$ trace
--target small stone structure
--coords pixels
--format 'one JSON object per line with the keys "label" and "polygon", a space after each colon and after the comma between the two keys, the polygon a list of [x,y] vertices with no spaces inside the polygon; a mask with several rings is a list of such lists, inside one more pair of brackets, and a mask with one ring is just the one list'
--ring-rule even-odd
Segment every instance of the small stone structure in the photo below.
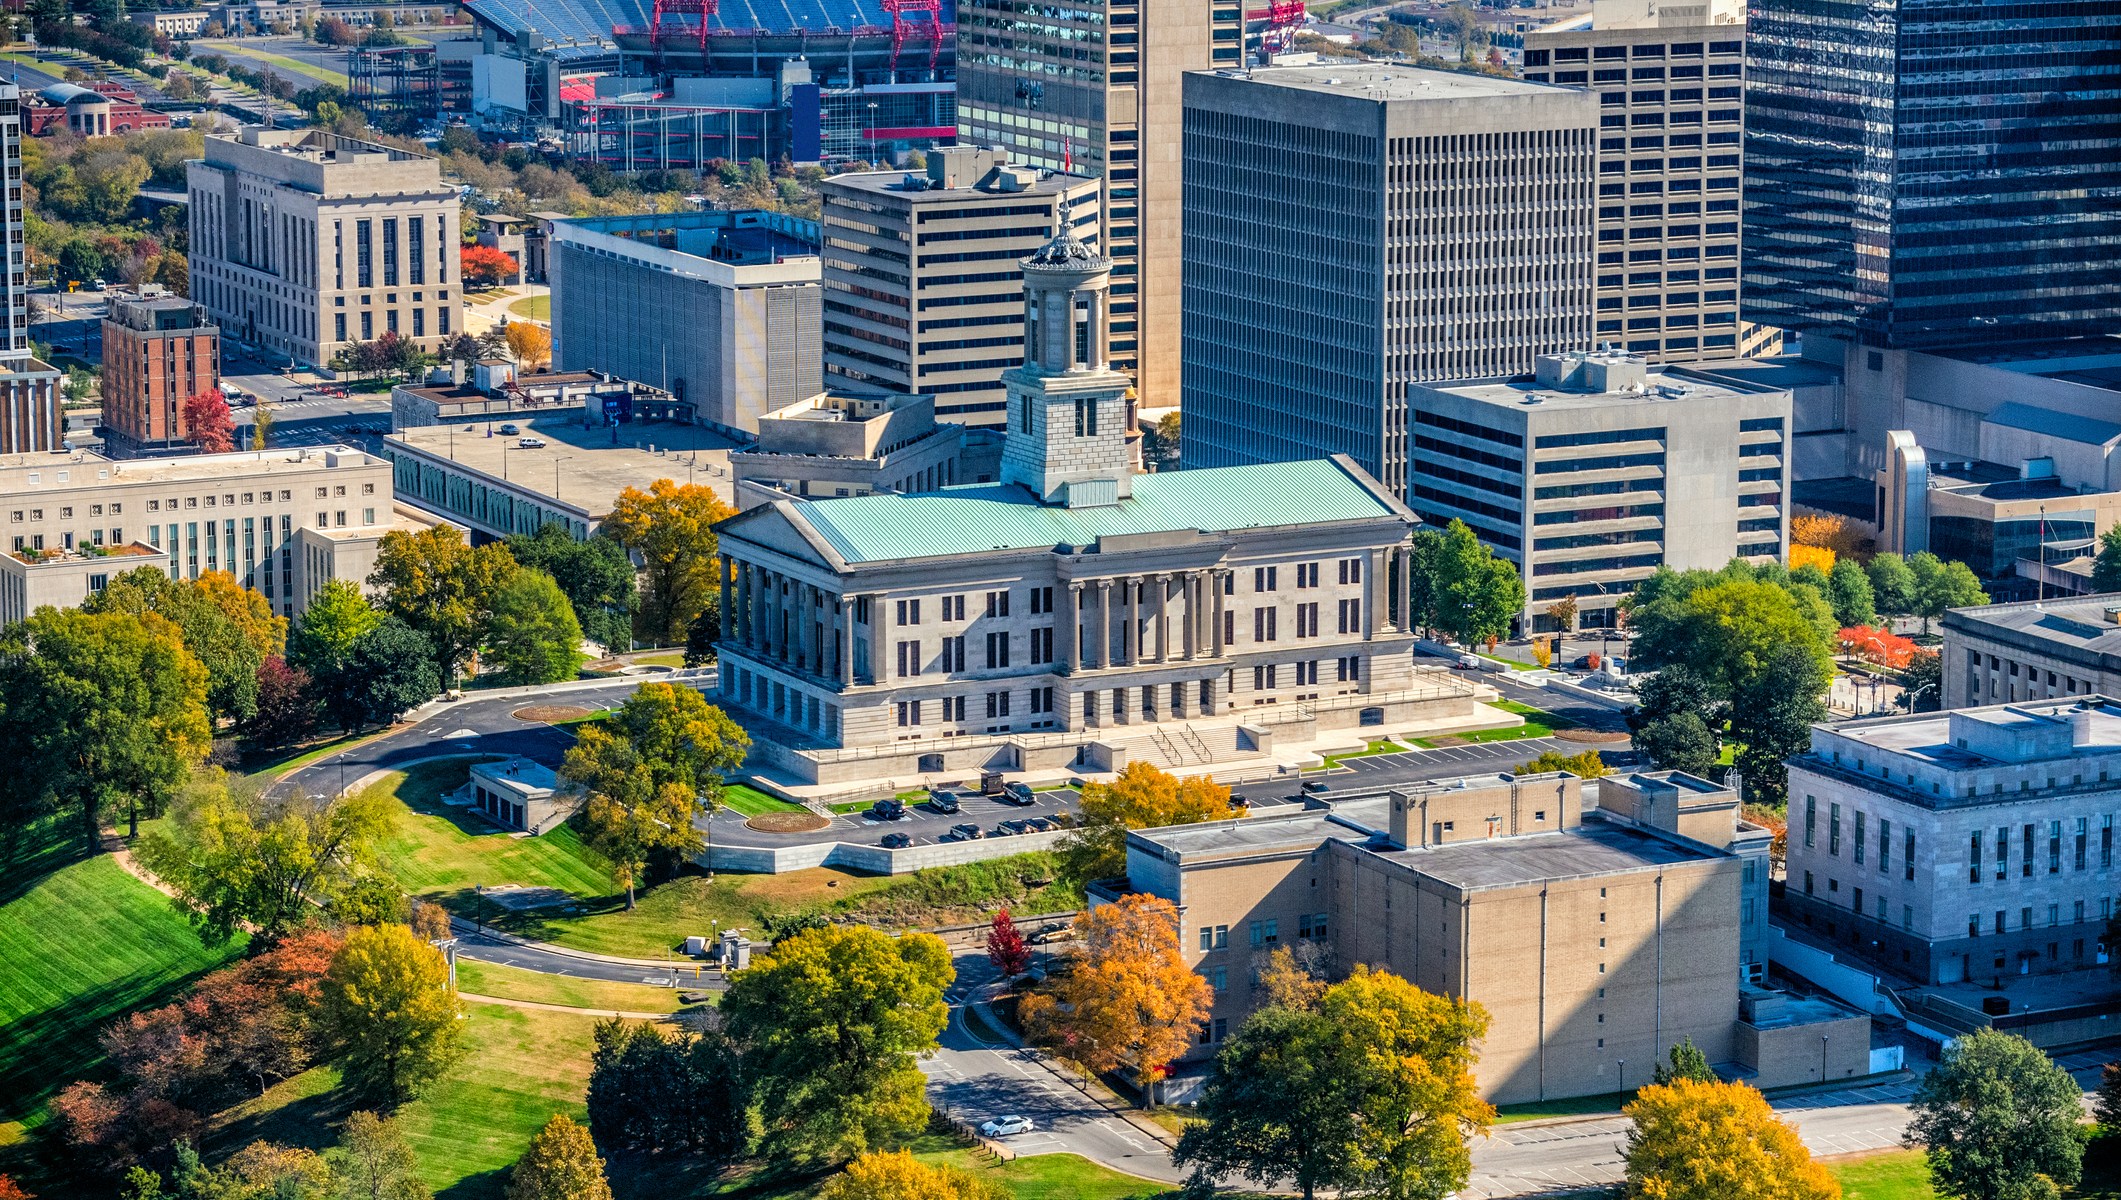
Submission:
{"label": "small stone structure", "polygon": [[465,794],[471,808],[494,823],[508,829],[523,830],[535,837],[559,825],[575,810],[575,796],[570,789],[564,789],[554,771],[529,759],[518,757],[501,761],[476,764],[471,768]]}

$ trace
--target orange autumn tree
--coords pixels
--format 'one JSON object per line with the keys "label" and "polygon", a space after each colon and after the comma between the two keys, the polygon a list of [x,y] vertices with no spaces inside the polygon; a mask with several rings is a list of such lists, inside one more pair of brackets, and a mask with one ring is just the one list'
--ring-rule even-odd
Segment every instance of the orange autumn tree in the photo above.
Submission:
{"label": "orange autumn tree", "polygon": [[1206,980],[1187,966],[1181,949],[1177,911],[1169,901],[1152,895],[1130,894],[1111,904],[1097,906],[1077,923],[1083,946],[1069,953],[1070,967],[1042,990],[1025,997],[1018,1011],[1031,1038],[1097,1071],[1123,1070],[1134,1080],[1144,1106],[1152,1105],[1154,1084],[1168,1074],[1169,1064],[1186,1052],[1198,1027],[1209,1015],[1213,995]]}
{"label": "orange autumn tree", "polygon": [[1858,625],[1839,630],[1837,639],[1844,654],[1872,664],[1896,670],[1903,669],[1909,665],[1918,649],[1911,639],[1894,634],[1883,628]]}
{"label": "orange autumn tree", "polygon": [[518,263],[514,258],[495,248],[482,245],[464,246],[460,253],[460,270],[463,284],[473,288],[490,287],[517,273]]}
{"label": "orange autumn tree", "polygon": [[201,453],[211,454],[229,452],[233,447],[234,425],[230,407],[225,397],[218,390],[209,390],[186,398],[181,405],[182,424],[189,438],[198,446]]}
{"label": "orange autumn tree", "polygon": [[1792,571],[1808,566],[1816,566],[1823,572],[1831,572],[1836,561],[1836,552],[1830,548],[1801,544],[1792,544],[1789,549],[1788,565]]}

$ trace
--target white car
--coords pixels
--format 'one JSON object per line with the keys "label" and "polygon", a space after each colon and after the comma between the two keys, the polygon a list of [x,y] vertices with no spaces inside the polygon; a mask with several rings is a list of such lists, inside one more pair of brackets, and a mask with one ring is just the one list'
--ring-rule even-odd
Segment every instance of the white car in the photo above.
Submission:
{"label": "white car", "polygon": [[1030,1118],[1019,1116],[1003,1116],[983,1123],[980,1127],[980,1132],[986,1137],[1000,1137],[1033,1131],[1034,1125]]}
{"label": "white car", "polygon": [[518,448],[543,448],[548,444],[542,439],[535,437],[523,437],[518,440]]}

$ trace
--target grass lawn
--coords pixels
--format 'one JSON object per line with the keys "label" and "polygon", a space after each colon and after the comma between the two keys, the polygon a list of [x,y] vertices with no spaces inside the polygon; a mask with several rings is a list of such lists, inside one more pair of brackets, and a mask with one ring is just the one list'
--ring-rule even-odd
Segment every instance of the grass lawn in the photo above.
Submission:
{"label": "grass lawn", "polygon": [[241,953],[242,942],[207,950],[166,898],[127,874],[107,856],[81,859],[70,829],[32,831],[21,855],[0,877],[0,1171],[25,1169],[6,1161],[24,1129],[42,1124],[46,1100],[71,1081],[94,1074],[103,1057],[97,1038],[104,1028],[126,1012],[167,1002],[191,980]]}
{"label": "grass lawn", "polygon": [[1554,1117],[1617,1112],[1632,1097],[1619,1092],[1599,1095],[1498,1106],[1496,1124],[1501,1125]]}
{"label": "grass lawn", "polygon": [[461,958],[458,963],[458,985],[466,993],[558,1005],[610,1013],[619,1011],[665,1013],[703,1006],[682,1004],[678,993],[694,986],[689,969],[680,977],[680,989],[564,977]]}
{"label": "grass lawn", "polygon": [[1405,748],[1393,739],[1372,739],[1363,750],[1324,756],[1324,762],[1329,767],[1350,759],[1402,751]]}
{"label": "grass lawn", "polygon": [[1920,1151],[1902,1150],[1826,1164],[1843,1186],[1844,1200],[1931,1200],[1934,1196],[1924,1155]]}
{"label": "grass lawn", "polygon": [[748,817],[773,812],[808,812],[804,806],[784,801],[761,790],[745,784],[728,784],[723,791],[723,802],[732,810]]}
{"label": "grass lawn", "polygon": [[[684,655],[681,651],[661,654],[649,655],[631,659],[633,665],[663,666],[681,669],[684,665]],[[532,298],[537,301],[548,301],[547,297]]]}
{"label": "grass lawn", "polygon": [[425,896],[475,895],[476,887],[509,884],[555,887],[586,899],[608,897],[616,889],[604,860],[582,844],[574,828],[566,824],[539,837],[516,837],[488,824],[465,809],[445,806],[438,797],[462,785],[468,777],[470,759],[452,759],[415,765],[410,772],[394,772],[369,787],[382,790],[401,805],[394,834],[380,845],[384,865],[409,892]]}
{"label": "grass lawn", "polygon": [[348,78],[345,74],[328,70],[290,57],[254,48],[238,46],[225,42],[202,41],[195,44],[230,57],[240,59],[246,58],[265,63],[318,82],[343,87],[347,86]]}
{"label": "grass lawn", "polygon": [[513,315],[540,322],[551,322],[551,299],[549,294],[523,298],[508,305],[508,312]]}
{"label": "grass lawn", "polygon": [[829,810],[835,814],[848,815],[864,812],[872,807],[874,801],[848,801],[829,805]]}

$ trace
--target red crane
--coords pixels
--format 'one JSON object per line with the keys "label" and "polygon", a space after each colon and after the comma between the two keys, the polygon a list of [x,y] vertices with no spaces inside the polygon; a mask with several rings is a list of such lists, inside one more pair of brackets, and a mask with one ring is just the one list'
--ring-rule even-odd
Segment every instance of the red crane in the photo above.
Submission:
{"label": "red crane", "polygon": [[892,33],[893,48],[892,69],[896,72],[901,51],[915,29],[921,30],[930,41],[929,71],[933,72],[938,64],[941,42],[941,31],[939,18],[940,0],[882,0],[883,8],[892,15],[893,24]]}
{"label": "red crane", "polygon": [[1305,23],[1306,11],[1304,0],[1271,0],[1268,9],[1249,12],[1248,17],[1254,20],[1262,20],[1266,23],[1261,34],[1261,51],[1264,56],[1287,51],[1293,44],[1295,33]]}
{"label": "red crane", "polygon": [[[666,34],[665,17],[692,18],[696,23],[696,38],[700,52],[705,58],[711,19],[718,13],[718,0],[655,0],[652,16],[651,33],[651,44],[660,47]],[[675,36],[683,27],[674,22],[670,31]]]}

